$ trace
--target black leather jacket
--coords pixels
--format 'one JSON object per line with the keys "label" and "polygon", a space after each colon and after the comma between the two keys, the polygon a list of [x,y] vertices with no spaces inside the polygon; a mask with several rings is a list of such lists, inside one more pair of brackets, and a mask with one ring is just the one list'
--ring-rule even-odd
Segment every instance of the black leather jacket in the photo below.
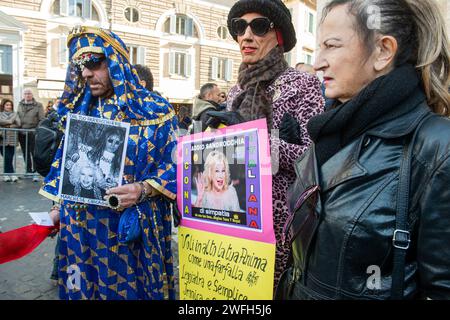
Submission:
{"label": "black leather jacket", "polygon": [[[290,191],[291,212],[295,212],[292,226],[296,235],[292,244],[293,265],[283,276],[280,291],[284,291],[284,298],[299,299],[389,299],[391,295],[393,249],[392,242],[395,224],[399,171],[405,137],[415,131],[418,124],[417,115],[431,113],[425,104],[421,103],[411,112],[369,130],[332,157],[321,168],[317,167],[314,145],[296,162],[297,179]],[[450,299],[450,119],[432,114],[420,127],[413,150],[409,204],[409,222],[411,233],[411,244],[407,252],[404,282],[404,297],[408,299],[419,298]],[[378,285],[371,283],[379,270],[380,275]]]}

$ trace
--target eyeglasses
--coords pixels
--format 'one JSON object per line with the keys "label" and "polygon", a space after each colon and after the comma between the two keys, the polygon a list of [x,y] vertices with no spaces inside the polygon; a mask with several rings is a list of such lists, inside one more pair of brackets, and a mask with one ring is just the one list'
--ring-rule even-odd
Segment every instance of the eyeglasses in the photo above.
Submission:
{"label": "eyeglasses", "polygon": [[106,140],[108,141],[107,142],[111,144],[113,144],[113,143],[118,146],[120,144],[120,140],[117,140],[110,138]]}
{"label": "eyeglasses", "polygon": [[83,56],[79,59],[73,62],[81,72],[86,68],[90,70],[95,70],[99,68],[100,68],[102,62],[106,59],[105,56],[99,56],[91,54],[87,54]]}
{"label": "eyeglasses", "polygon": [[261,37],[267,34],[270,30],[274,28],[274,23],[270,21],[267,17],[260,17],[254,19],[250,22],[248,22],[244,19],[240,18],[236,18],[232,19],[231,26],[231,33],[236,36],[240,36],[244,35],[249,25],[253,34]]}

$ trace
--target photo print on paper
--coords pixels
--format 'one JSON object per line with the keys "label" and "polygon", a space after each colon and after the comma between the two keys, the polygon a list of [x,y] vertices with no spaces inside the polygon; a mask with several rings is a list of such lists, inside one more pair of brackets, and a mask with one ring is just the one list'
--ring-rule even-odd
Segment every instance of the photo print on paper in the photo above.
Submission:
{"label": "photo print on paper", "polygon": [[129,131],[129,124],[125,123],[74,114],[70,114],[67,121],[66,133],[63,152],[63,160],[61,174],[60,195],[61,199],[82,203],[106,206],[107,202],[103,199],[107,189],[121,185]]}

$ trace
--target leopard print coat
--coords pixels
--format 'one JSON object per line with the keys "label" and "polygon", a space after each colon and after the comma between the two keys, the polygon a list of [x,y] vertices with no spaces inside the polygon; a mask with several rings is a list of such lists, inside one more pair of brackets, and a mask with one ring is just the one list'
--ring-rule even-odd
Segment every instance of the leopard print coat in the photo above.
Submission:
{"label": "leopard print coat", "polygon": [[[324,99],[322,95],[320,80],[315,76],[306,73],[302,73],[292,68],[287,68],[267,89],[267,94],[272,97],[273,119],[273,129],[279,129],[283,115],[288,112],[300,123],[302,144],[300,145],[290,144],[280,139],[273,134],[270,136],[270,140],[272,156],[272,162],[278,162],[278,170],[273,177],[273,188],[272,193],[274,225],[276,240],[275,289],[279,281],[281,274],[284,270],[289,257],[290,248],[286,246],[282,246],[281,237],[282,232],[288,213],[286,194],[288,188],[295,180],[294,163],[310,145],[311,141],[306,129],[306,125],[310,118],[324,111]],[[233,99],[243,91],[237,84],[229,92],[227,103],[227,109],[231,110]]]}

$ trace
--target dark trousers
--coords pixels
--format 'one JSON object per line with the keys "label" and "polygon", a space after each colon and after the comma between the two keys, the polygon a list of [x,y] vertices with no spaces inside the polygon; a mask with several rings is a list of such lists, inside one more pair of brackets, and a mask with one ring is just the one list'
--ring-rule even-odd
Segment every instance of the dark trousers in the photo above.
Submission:
{"label": "dark trousers", "polygon": [[15,152],[15,146],[4,146],[0,145],[0,152],[1,154],[4,158],[4,173],[14,173],[13,161]]}
{"label": "dark trousers", "polygon": [[35,172],[34,168],[33,167],[33,154],[35,142],[34,132],[29,132],[25,133],[19,133],[19,141],[23,154],[24,160],[26,163],[26,173],[31,173]]}

